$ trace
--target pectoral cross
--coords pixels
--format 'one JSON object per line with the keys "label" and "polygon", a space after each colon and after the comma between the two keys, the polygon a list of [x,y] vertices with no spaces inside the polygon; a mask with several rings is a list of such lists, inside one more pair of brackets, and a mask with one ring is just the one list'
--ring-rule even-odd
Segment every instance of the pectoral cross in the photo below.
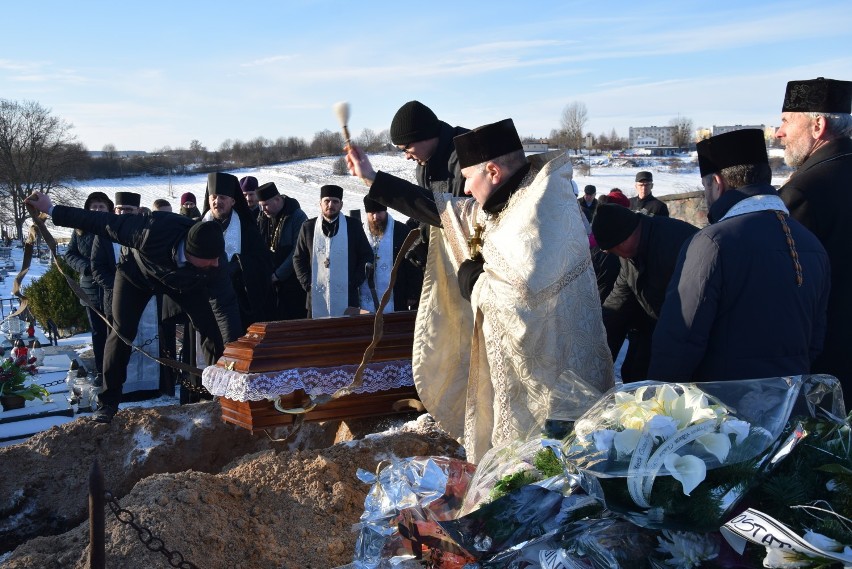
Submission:
{"label": "pectoral cross", "polygon": [[477,223],[474,228],[474,234],[468,239],[468,243],[471,259],[476,259],[481,256],[481,247],[483,242],[482,237],[484,230],[484,225]]}

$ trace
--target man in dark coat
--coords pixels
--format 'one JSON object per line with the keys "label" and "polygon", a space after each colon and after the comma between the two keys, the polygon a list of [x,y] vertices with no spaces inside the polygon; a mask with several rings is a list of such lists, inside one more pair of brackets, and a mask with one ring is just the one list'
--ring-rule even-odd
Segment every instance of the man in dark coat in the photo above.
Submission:
{"label": "man in dark coat", "polygon": [[[103,290],[103,304],[106,316],[112,318],[112,301],[116,268],[121,259],[121,245],[114,242],[105,234],[96,236],[93,242],[91,253],[92,279]],[[113,212],[118,215],[134,215],[138,213],[142,195],[134,192],[116,192]]]}
{"label": "man in dark coat", "polygon": [[630,209],[651,216],[664,216],[668,217],[669,213],[666,204],[652,195],[653,181],[653,176],[651,172],[645,171],[639,171],[635,177],[635,188],[637,192],[637,196],[630,198]]}
{"label": "man in dark coat", "polygon": [[599,205],[591,229],[600,248],[621,258],[618,276],[611,291],[603,303],[602,313],[609,346],[614,362],[626,337],[629,339],[629,346],[621,371],[623,382],[648,379],[648,367],[651,355],[651,339],[662,308],[669,281],[674,271],[681,246],[697,232],[697,228],[683,221],[663,216],[646,216],[614,204]]}
{"label": "man in dark coat", "polygon": [[341,214],[343,189],[335,185],[323,185],[320,191],[320,204],[321,216],[307,220],[301,228],[293,259],[296,274],[302,287],[307,293],[306,307],[311,318],[344,316],[348,308],[356,308],[360,306],[359,286],[365,281],[365,269],[372,256],[371,248],[358,220]]}
{"label": "man in dark coat", "polygon": [[226,256],[228,260],[228,269],[239,303],[241,322],[246,328],[253,323],[270,319],[268,308],[271,292],[271,285],[269,277],[272,271],[270,251],[264,244],[257,225],[256,216],[251,213],[240,186],[237,178],[230,174],[218,172],[209,174],[202,215],[202,221],[217,221],[224,234]]}
{"label": "man in dark coat", "polygon": [[593,185],[586,185],[584,189],[584,196],[577,199],[581,211],[585,216],[589,222],[591,222],[595,212],[595,210],[598,205],[598,201],[596,198],[596,187]]}
{"label": "man in dark coat", "polygon": [[780,190],[780,195],[793,217],[814,233],[827,251],[831,264],[831,289],[824,349],[814,362],[811,372],[835,375],[842,383],[846,403],[852,400],[852,360],[847,353],[852,343],[852,238],[848,227],[849,213],[852,209],[852,121],[852,82],[818,78],[810,81],[792,81],[788,83],[782,110],[782,124],[775,135],[785,143],[785,162],[797,170]]}
{"label": "man in dark coat", "polygon": [[[412,100],[400,107],[392,120],[390,131],[391,141],[405,154],[406,158],[417,162],[416,173],[417,186],[407,180],[379,171],[373,183],[378,185],[378,191],[424,188],[433,193],[449,193],[457,197],[463,197],[465,180],[460,171],[458,158],[453,138],[469,130],[460,126],[453,127],[439,119],[430,108],[416,100]],[[429,224],[421,224],[421,240],[413,245],[411,250],[406,257],[422,269],[425,265],[428,246]]]}
{"label": "man in dark coat", "polygon": [[[102,369],[105,342],[107,334],[107,325],[96,311],[103,311],[103,289],[92,279],[92,269],[91,256],[93,244],[96,237],[94,233],[75,230],[72,235],[65,257],[66,263],[79,274],[79,285],[87,295],[92,307],[87,306],[86,310],[91,329],[95,367],[95,385],[102,384]],[[110,212],[114,207],[112,200],[102,192],[93,192],[85,199],[84,210]]]}
{"label": "man in dark coat", "polygon": [[274,316],[276,320],[302,319],[306,317],[306,294],[295,273],[293,258],[300,231],[307,217],[296,199],[280,194],[275,184],[270,182],[259,187],[256,192],[257,198],[262,215],[258,220],[263,241],[272,254],[272,270],[271,279],[275,307]]}
{"label": "man in dark coat", "polygon": [[154,212],[149,215],[118,215],[53,204],[47,194],[35,193],[26,200],[40,211],[52,216],[54,224],[105,235],[129,249],[129,254],[117,269],[113,302],[113,322],[116,330],[111,330],[106,341],[104,364],[105,390],[98,396],[102,406],[93,418],[99,422],[110,423],[118,409],[131,349],[121,338],[133,340],[142,313],[152,296],[161,293],[170,297],[186,312],[202,337],[202,347],[207,363],[212,365],[223,352],[225,343],[236,339],[242,332],[237,301],[226,267],[224,239],[217,222],[196,222],[186,217],[164,212]]}
{"label": "man in dark coat", "polygon": [[763,130],[743,129],[712,137],[697,144],[698,160],[711,224],[696,234],[680,254],[654,335],[649,378],[666,381],[713,381],[761,378],[809,373],[813,359],[822,351],[830,283],[829,260],[824,248],[811,232],[790,216],[772,185]]}
{"label": "man in dark coat", "polygon": [[[402,246],[410,230],[404,223],[393,219],[385,206],[365,196],[364,201],[365,220],[364,230],[373,251],[371,265],[367,271],[367,278],[361,286],[361,307],[374,312],[390,281],[391,271]],[[400,264],[392,296],[384,311],[389,312],[416,309],[419,300],[422,284],[422,270],[407,261]]]}

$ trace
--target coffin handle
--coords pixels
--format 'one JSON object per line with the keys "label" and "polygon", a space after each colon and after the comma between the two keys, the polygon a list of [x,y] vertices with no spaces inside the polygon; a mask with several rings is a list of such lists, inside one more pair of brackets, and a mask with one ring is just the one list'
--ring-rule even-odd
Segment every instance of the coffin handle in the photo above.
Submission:
{"label": "coffin handle", "polygon": [[318,405],[312,402],[312,403],[306,407],[294,407],[289,409],[285,408],[281,405],[281,397],[279,394],[273,401],[273,405],[275,409],[281,413],[286,414],[299,415],[307,413],[314,409]]}

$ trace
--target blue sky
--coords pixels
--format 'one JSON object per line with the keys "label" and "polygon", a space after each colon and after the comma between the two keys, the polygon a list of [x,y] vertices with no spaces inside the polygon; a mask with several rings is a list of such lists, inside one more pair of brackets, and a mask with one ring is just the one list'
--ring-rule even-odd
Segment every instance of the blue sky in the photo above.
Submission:
{"label": "blue sky", "polygon": [[317,131],[339,128],[331,109],[337,100],[351,102],[350,129],[355,136],[365,127],[378,131],[388,128],[396,108],[414,98],[430,106],[444,121],[469,127],[512,117],[522,135],[547,136],[558,124],[563,107],[573,101],[585,102],[589,116],[586,131],[626,134],[629,126],[665,125],[678,114],[692,119],[696,127],[729,124],[777,124],[786,81],[821,76],[852,81],[852,5],[846,0],[828,1],[598,2],[575,1],[503,2],[268,1],[75,2],[4,2],[0,52],[0,98],[37,101],[74,125],[73,133],[92,151],[112,142],[120,149],[151,150],[164,147],[187,147],[194,138],[213,150],[227,139],[247,141],[257,137],[302,136],[309,140]]}

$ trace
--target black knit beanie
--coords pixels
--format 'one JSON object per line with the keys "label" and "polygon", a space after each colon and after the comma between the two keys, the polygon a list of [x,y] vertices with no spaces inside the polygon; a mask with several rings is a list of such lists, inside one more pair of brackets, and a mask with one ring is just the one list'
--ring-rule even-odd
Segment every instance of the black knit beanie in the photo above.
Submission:
{"label": "black knit beanie", "polygon": [[601,250],[607,250],[624,242],[633,232],[640,222],[639,214],[619,205],[610,203],[601,205],[597,207],[592,223],[592,232]]}
{"label": "black knit beanie", "polygon": [[397,111],[391,123],[390,134],[393,145],[404,145],[437,137],[440,131],[440,124],[438,118],[431,109],[418,101],[414,100],[406,103]]}
{"label": "black knit beanie", "polygon": [[224,251],[225,247],[222,225],[215,221],[199,221],[190,228],[187,234],[185,246],[186,253],[202,259],[212,259],[219,258]]}

